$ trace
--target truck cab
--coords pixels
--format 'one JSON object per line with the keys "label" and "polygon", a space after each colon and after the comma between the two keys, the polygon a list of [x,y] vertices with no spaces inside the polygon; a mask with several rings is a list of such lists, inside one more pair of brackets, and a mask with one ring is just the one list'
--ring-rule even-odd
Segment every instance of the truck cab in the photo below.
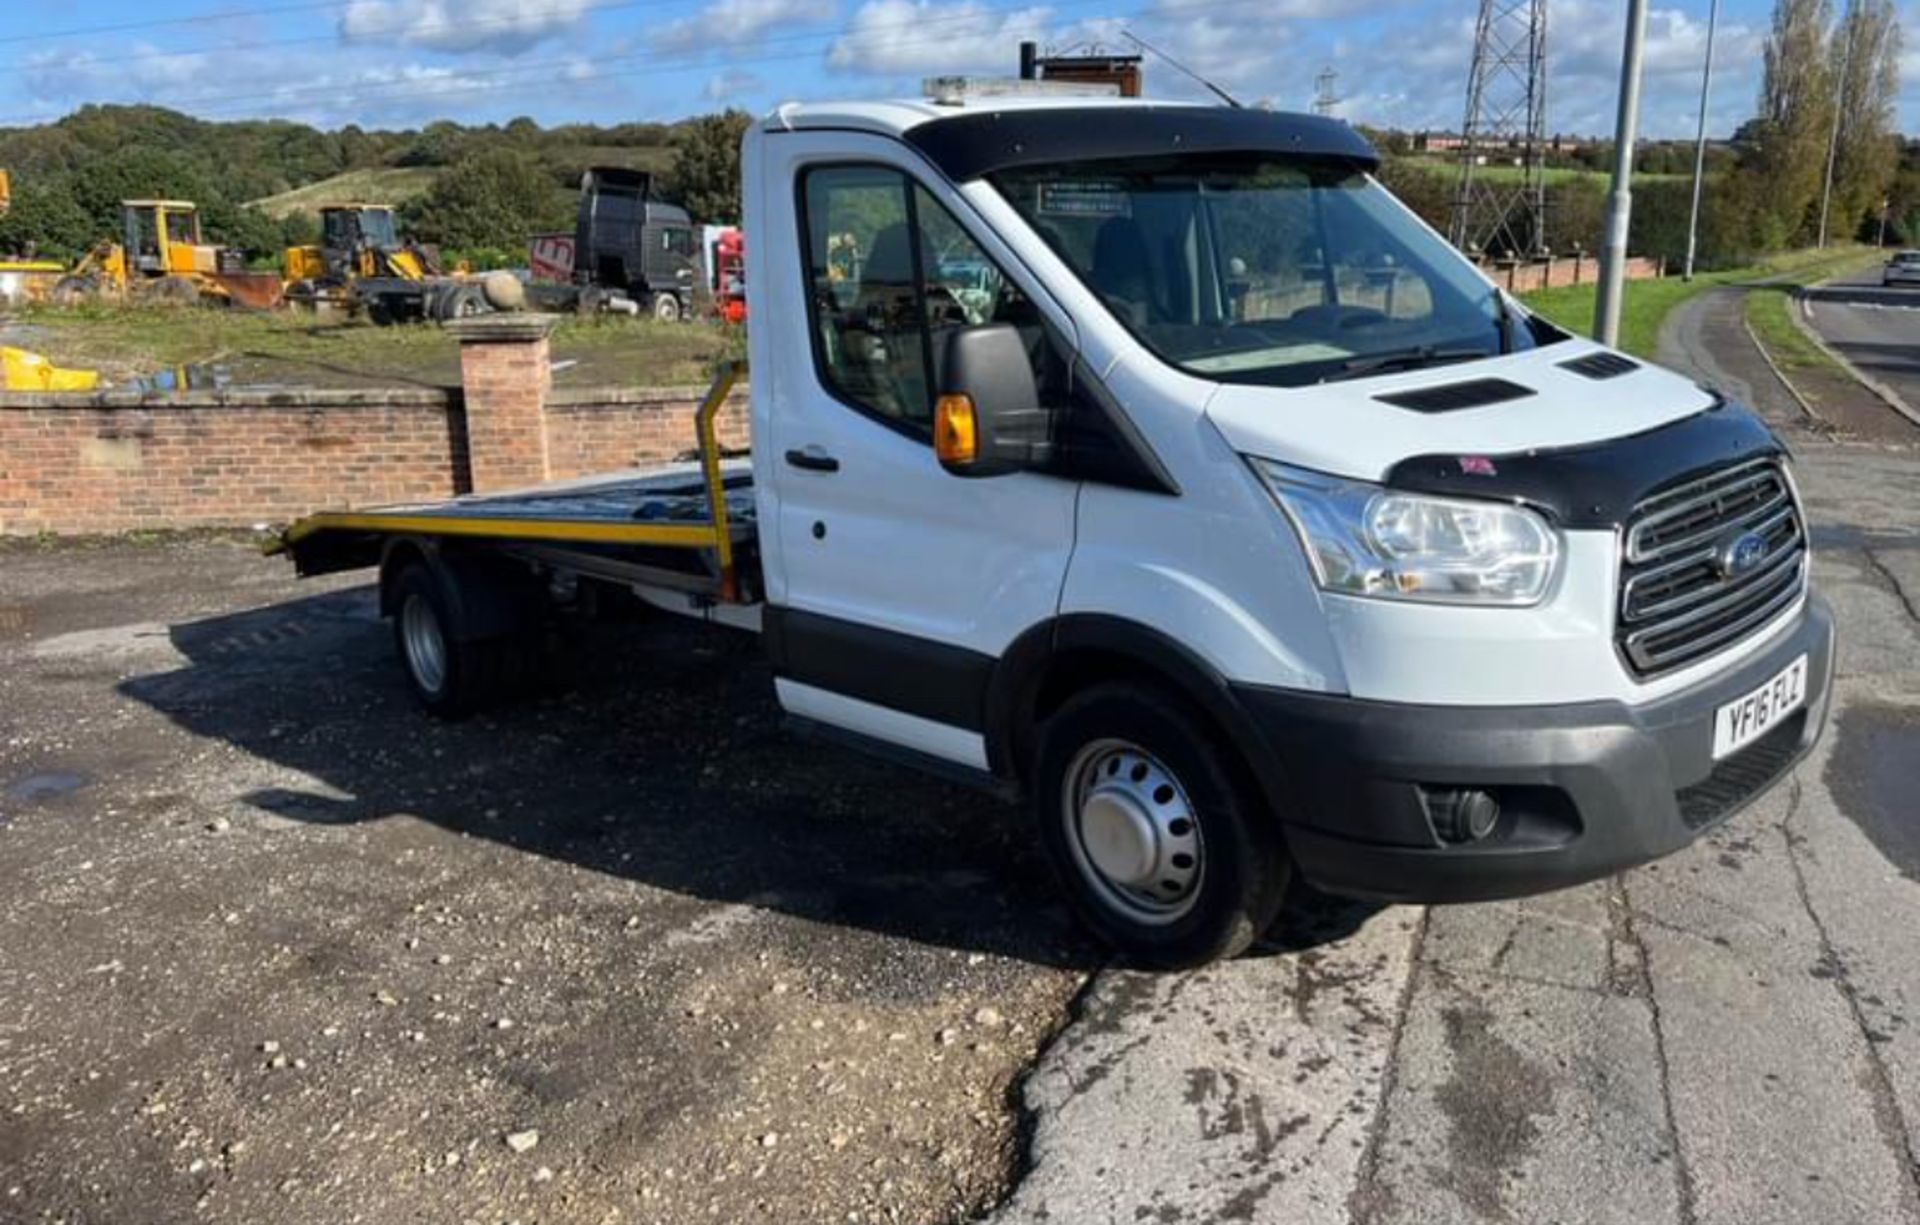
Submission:
{"label": "truck cab", "polygon": [[610,166],[589,169],[582,177],[575,242],[575,279],[598,290],[627,294],[657,319],[670,321],[692,317],[694,288],[699,283],[700,254],[697,233],[686,210],[653,197],[651,174]]}
{"label": "truck cab", "polygon": [[[1318,117],[1113,99],[997,97],[784,106],[748,132],[743,151],[752,427],[751,471],[707,480],[714,519],[750,503],[753,538],[716,554],[749,569],[704,596],[590,559],[580,572],[615,579],[656,605],[760,632],[781,705],[798,725],[1021,798],[1067,895],[1091,927],[1141,964],[1194,965],[1242,950],[1274,920],[1290,880],[1377,900],[1440,902],[1520,896],[1597,878],[1681,848],[1782,779],[1822,730],[1833,663],[1833,621],[1809,581],[1809,537],[1786,446],[1749,410],[1654,365],[1565,333],[1508,298],[1372,178],[1378,156],[1353,128]],[[312,557],[383,558],[396,625],[434,589],[366,540],[364,515]],[[636,532],[631,476],[608,516]],[[501,531],[495,505],[473,531]]]}

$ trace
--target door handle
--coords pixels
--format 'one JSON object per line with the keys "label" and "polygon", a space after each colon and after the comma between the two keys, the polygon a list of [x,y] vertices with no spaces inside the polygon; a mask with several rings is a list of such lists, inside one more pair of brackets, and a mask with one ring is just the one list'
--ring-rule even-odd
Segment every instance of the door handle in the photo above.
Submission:
{"label": "door handle", "polygon": [[840,462],[817,445],[810,445],[803,449],[790,449],[785,454],[785,461],[792,466],[811,471],[830,473],[837,472],[840,467]]}

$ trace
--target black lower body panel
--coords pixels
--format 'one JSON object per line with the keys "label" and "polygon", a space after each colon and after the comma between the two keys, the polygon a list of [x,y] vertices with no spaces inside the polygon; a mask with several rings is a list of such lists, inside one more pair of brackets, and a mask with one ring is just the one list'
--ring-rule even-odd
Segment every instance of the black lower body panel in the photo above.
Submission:
{"label": "black lower body panel", "polygon": [[[1739,665],[1679,693],[1635,707],[1613,701],[1541,707],[1460,708],[1400,705],[1237,685],[1235,694],[1286,778],[1289,803],[1281,815],[1298,868],[1313,885],[1332,893],[1404,902],[1472,901],[1526,895],[1588,881],[1672,853],[1735,813],[1780,780],[1815,743],[1825,720],[1835,651],[1832,617],[1824,602],[1813,595],[1788,630]],[[1719,707],[1759,687],[1804,653],[1808,659],[1805,704],[1757,740],[1717,762],[1712,758],[1713,720]],[[1482,839],[1442,837],[1447,792],[1486,791],[1499,805],[1498,821]]]}

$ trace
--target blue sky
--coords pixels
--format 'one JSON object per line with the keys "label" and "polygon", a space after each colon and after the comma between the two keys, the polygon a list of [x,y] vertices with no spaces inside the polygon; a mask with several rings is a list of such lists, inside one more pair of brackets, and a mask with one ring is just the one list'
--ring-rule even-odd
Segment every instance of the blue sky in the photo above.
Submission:
{"label": "blue sky", "polygon": [[[45,121],[88,101],[148,101],[216,119],[276,115],[336,126],[410,127],[441,117],[482,122],[529,115],[543,123],[675,118],[729,104],[759,111],[785,99],[916,93],[923,75],[946,72],[1011,73],[1018,40],[1117,47],[1129,28],[1248,99],[1305,110],[1323,67],[1337,70],[1342,114],[1355,121],[1408,128],[1454,128],[1460,123],[1475,0],[776,0],[65,0],[1,0],[0,37],[12,69],[0,75],[0,124]],[[1625,0],[1550,0],[1550,127],[1563,132],[1611,131]],[[1652,0],[1643,133],[1653,136],[1691,135],[1705,38],[1706,0]],[[1725,0],[1718,39],[1712,128],[1723,134],[1753,111],[1769,0]],[[1150,94],[1193,97],[1195,87],[1163,64],[1148,63]],[[1908,131],[1920,120],[1920,89],[1907,87],[1898,118]]]}

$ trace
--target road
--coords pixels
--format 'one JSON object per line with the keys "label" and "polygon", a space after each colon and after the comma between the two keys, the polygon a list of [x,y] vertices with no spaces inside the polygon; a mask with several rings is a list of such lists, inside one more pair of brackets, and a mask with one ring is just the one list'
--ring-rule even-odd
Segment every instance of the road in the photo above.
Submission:
{"label": "road", "polygon": [[1920,453],[1884,442],[1837,443],[1797,405],[1750,344],[1737,293],[1705,295],[1672,321],[1663,358],[1760,409],[1795,445],[1818,548],[1815,577],[1835,604],[1842,637],[1833,729],[1791,782],[1691,849],[1634,873],[1534,900],[1478,906],[1326,910],[1290,931],[1295,946],[1190,976],[1103,975],[1026,1084],[1034,1167],[995,1221],[1348,1223],[1619,1222],[1623,1225],[1916,1224],[1920,1208],[1920,960],[1911,951],[1920,912],[1920,641],[1920,524],[1914,512]]}
{"label": "road", "polygon": [[1805,318],[1828,344],[1866,375],[1887,385],[1909,406],[1920,406],[1920,285],[1884,288],[1880,280],[1880,268],[1875,268],[1807,290]]}
{"label": "road", "polygon": [[1820,436],[1741,341],[1738,296],[1707,295],[1674,326],[1671,359],[1757,405],[1793,438],[1817,547],[1816,574],[1842,625],[1833,726],[1794,780],[1686,852],[1614,879],[1519,903],[1386,909],[1301,897],[1272,945],[1202,973],[1150,976],[1107,969],[1065,921],[1017,820],[985,799],[785,735],[752,652],[682,632],[595,638],[574,691],[457,727],[427,724],[408,708],[365,589],[330,580],[301,585],[230,541],[188,540],[0,547],[0,1219],[115,1222],[396,1220],[1026,1222],[1519,1223],[1920,1225],[1920,648],[1920,451]]}

